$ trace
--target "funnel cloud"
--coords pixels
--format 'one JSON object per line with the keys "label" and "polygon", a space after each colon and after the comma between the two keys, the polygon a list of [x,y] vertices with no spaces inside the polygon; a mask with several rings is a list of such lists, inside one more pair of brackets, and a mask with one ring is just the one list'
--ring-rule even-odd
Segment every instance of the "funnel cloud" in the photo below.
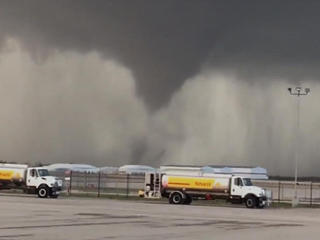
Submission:
{"label": "funnel cloud", "polygon": [[0,159],[5,161],[54,163],[59,162],[87,163],[99,166],[110,165],[117,166],[130,163],[141,163],[156,166],[163,164],[210,164],[263,166],[273,175],[294,175],[293,163],[294,143],[297,135],[296,122],[296,99],[288,94],[287,88],[300,84],[311,89],[311,94],[301,100],[301,130],[299,134],[299,174],[318,176],[320,139],[318,135],[320,118],[318,103],[320,49],[318,44],[320,36],[318,29],[320,3],[316,1],[268,1],[264,2],[244,1],[147,1],[143,0],[127,1],[120,0],[68,1],[28,1],[2,0],[0,4],[0,86],[1,96]]}

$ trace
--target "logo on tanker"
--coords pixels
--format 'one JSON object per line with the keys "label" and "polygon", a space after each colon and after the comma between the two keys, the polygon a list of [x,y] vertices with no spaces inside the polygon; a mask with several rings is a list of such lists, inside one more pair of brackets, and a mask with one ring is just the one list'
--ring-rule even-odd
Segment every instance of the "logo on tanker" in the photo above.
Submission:
{"label": "logo on tanker", "polygon": [[204,180],[197,180],[194,182],[194,186],[200,188],[212,188],[214,185],[215,181],[212,179],[208,180],[202,179]]}
{"label": "logo on tanker", "polygon": [[208,188],[211,187],[212,183],[211,185],[211,182],[205,182],[195,181],[195,186],[200,187],[204,187]]}
{"label": "logo on tanker", "polygon": [[162,186],[164,187],[168,187],[168,177],[167,176],[163,176],[162,181]]}

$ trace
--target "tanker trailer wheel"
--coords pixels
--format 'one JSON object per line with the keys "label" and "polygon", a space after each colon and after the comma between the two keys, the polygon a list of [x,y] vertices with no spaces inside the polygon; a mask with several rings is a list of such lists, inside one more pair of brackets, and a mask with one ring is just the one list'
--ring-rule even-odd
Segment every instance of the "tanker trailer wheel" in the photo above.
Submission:
{"label": "tanker trailer wheel", "polygon": [[249,208],[254,208],[257,204],[256,198],[253,196],[248,196],[247,198],[246,196],[245,203],[246,207]]}
{"label": "tanker trailer wheel", "polygon": [[170,194],[169,199],[169,203],[172,204],[182,204],[184,200],[183,197],[182,193],[178,192],[174,192]]}
{"label": "tanker trailer wheel", "polygon": [[48,187],[44,186],[40,186],[38,190],[38,197],[43,198],[47,198],[48,194],[49,194],[49,190]]}

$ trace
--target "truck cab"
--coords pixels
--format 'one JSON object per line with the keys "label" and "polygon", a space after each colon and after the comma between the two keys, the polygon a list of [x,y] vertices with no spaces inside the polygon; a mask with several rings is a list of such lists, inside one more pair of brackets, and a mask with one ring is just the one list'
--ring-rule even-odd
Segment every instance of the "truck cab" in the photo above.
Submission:
{"label": "truck cab", "polygon": [[237,201],[244,202],[248,208],[258,207],[259,208],[263,208],[267,203],[267,199],[266,192],[263,188],[259,187],[253,185],[250,178],[247,178],[239,176],[232,176],[231,180],[230,189],[230,198],[231,202],[235,202]]}
{"label": "truck cab", "polygon": [[35,191],[41,199],[42,198],[50,197],[54,198],[58,197],[59,193],[60,190],[61,192],[62,186],[62,181],[55,177],[50,175],[47,169],[39,167],[32,167],[27,169],[26,176],[26,186],[29,191]]}

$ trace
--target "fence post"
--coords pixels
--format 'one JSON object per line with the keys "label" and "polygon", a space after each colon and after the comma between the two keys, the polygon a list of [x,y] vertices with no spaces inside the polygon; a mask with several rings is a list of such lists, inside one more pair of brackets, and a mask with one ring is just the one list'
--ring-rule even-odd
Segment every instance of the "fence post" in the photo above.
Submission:
{"label": "fence post", "polygon": [[129,193],[129,175],[127,172],[126,181],[126,196],[128,199]]}
{"label": "fence post", "polygon": [[313,202],[312,196],[313,198],[312,194],[313,188],[312,190],[313,185],[312,187],[312,182],[311,180],[310,187],[310,207],[312,207],[312,200]]}
{"label": "fence post", "polygon": [[84,191],[87,192],[87,184],[88,186],[87,181],[87,171],[85,171],[85,177],[84,181],[85,179],[84,184]]}
{"label": "fence post", "polygon": [[99,169],[98,176],[98,197],[100,197],[100,188],[101,176],[101,172]]}
{"label": "fence post", "polygon": [[280,195],[281,189],[280,186],[281,188],[281,183],[279,179],[278,188],[278,203],[280,203]]}
{"label": "fence post", "polygon": [[72,185],[72,170],[70,170],[70,174],[69,187],[69,195],[71,195]]}

